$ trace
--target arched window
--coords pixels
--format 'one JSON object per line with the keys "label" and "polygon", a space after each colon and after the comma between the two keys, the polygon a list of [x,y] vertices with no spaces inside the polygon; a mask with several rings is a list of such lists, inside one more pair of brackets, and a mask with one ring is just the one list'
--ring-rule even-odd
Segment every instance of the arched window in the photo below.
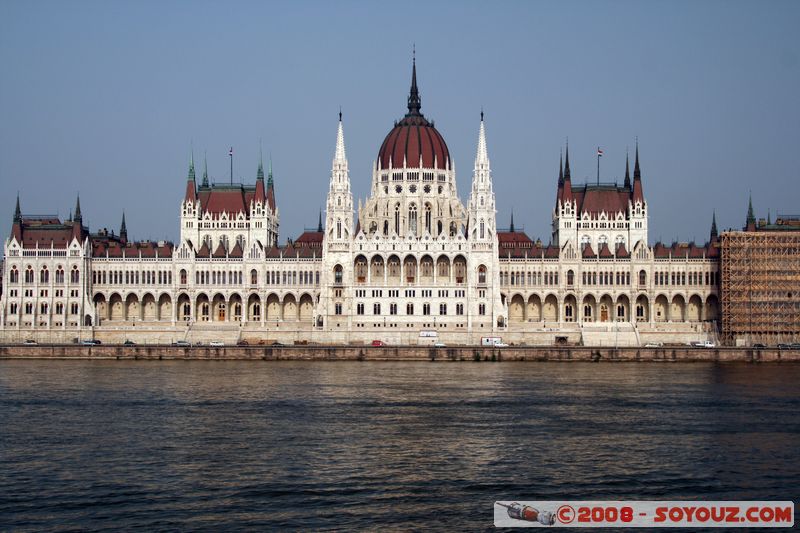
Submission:
{"label": "arched window", "polygon": [[409,207],[408,217],[409,221],[409,230],[413,235],[417,235],[417,207],[413,202]]}
{"label": "arched window", "polygon": [[341,219],[337,219],[336,225],[337,239],[341,239],[342,237],[342,226]]}
{"label": "arched window", "polygon": [[187,283],[187,271],[184,269],[183,268],[180,272],[180,284],[182,285],[186,285]]}
{"label": "arched window", "polygon": [[334,280],[335,284],[342,284],[343,278],[343,270],[342,266],[337,264],[334,268]]}
{"label": "arched window", "polygon": [[582,235],[581,238],[581,248],[583,248],[586,246],[591,244],[591,240],[589,236],[587,235]]}
{"label": "arched window", "polygon": [[70,277],[70,282],[75,284],[79,283],[80,279],[80,276],[79,271],[77,266],[73,266]]}
{"label": "arched window", "polygon": [[246,241],[244,235],[239,235],[236,237],[236,241],[242,249],[243,250],[245,249]]}
{"label": "arched window", "polygon": [[47,268],[47,266],[43,266],[40,272],[40,283],[49,283],[49,272]]}
{"label": "arched window", "polygon": [[227,235],[223,235],[220,240],[220,242],[224,250],[228,251],[229,249],[229,240]]}
{"label": "arched window", "polygon": [[29,265],[26,270],[25,273],[25,283],[28,284],[32,284],[34,280],[34,275],[32,267]]}
{"label": "arched window", "polygon": [[572,270],[568,270],[567,275],[567,285],[572,286],[574,283],[574,273]]}
{"label": "arched window", "polygon": [[480,237],[481,239],[485,238],[485,224],[483,219],[481,219],[480,224]]}
{"label": "arched window", "polygon": [[258,282],[258,273],[256,269],[252,269],[250,273],[250,281],[251,285],[256,285]]}
{"label": "arched window", "polygon": [[16,266],[12,266],[9,277],[9,282],[15,284],[19,282],[19,271],[18,271]]}
{"label": "arched window", "polygon": [[425,228],[428,233],[432,233],[432,209],[430,204],[426,202],[425,207]]}
{"label": "arched window", "polygon": [[640,270],[639,275],[639,284],[643,286],[646,285],[646,274],[645,270]]}
{"label": "arched window", "polygon": [[400,235],[400,205],[398,202],[395,207],[395,215],[394,230],[396,234]]}
{"label": "arched window", "polygon": [[603,244],[607,244],[608,240],[608,238],[606,235],[602,235],[598,237],[598,246],[602,246]]}
{"label": "arched window", "polygon": [[478,268],[478,283],[481,284],[485,284],[486,282],[486,275],[487,271],[485,266],[481,264]]}

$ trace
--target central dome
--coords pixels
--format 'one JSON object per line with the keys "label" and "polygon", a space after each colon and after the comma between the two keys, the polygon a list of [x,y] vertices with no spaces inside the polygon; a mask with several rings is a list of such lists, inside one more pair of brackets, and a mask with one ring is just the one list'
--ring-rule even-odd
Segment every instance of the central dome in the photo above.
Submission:
{"label": "central dome", "polygon": [[421,113],[421,102],[416,80],[415,59],[412,70],[412,81],[410,93],[408,99],[408,112],[403,119],[396,123],[394,127],[387,135],[380,148],[377,162],[379,170],[394,168],[418,168],[451,170],[449,151],[443,138],[433,125]]}

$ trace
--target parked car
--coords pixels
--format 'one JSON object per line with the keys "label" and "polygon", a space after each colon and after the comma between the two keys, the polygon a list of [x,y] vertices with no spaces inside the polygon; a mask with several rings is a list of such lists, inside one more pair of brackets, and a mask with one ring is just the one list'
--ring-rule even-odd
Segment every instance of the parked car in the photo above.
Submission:
{"label": "parked car", "polygon": [[187,341],[185,340],[178,340],[174,342],[173,341],[173,346],[182,347],[188,347],[192,345]]}
{"label": "parked car", "polygon": [[248,346],[249,344],[250,343],[246,340],[242,339],[237,342],[237,346]]}
{"label": "parked car", "polygon": [[384,341],[380,340],[373,340],[371,344],[374,347],[382,347],[386,346],[386,343]]}
{"label": "parked car", "polygon": [[647,348],[658,348],[663,347],[663,343],[659,342],[648,342],[650,343],[646,343],[645,346]]}
{"label": "parked car", "polygon": [[129,340],[125,340],[123,344],[123,346],[134,346],[137,344],[133,341]]}
{"label": "parked car", "polygon": [[777,346],[778,349],[791,349],[791,345],[787,343],[779,343]]}
{"label": "parked car", "polygon": [[494,344],[494,347],[498,348],[502,348],[510,346],[506,343],[500,342]]}
{"label": "parked car", "polygon": [[38,344],[37,341],[36,341],[32,339],[27,339],[22,343],[25,345],[36,345]]}
{"label": "parked car", "polygon": [[95,345],[99,345],[102,344],[101,341],[94,339],[85,339],[80,343],[83,345],[91,346]]}
{"label": "parked car", "polygon": [[703,341],[699,343],[698,342],[697,346],[703,348],[715,348],[716,346],[715,342],[709,341]]}
{"label": "parked car", "polygon": [[434,347],[438,348],[442,348],[446,347],[446,344],[443,342],[436,342],[434,345]]}
{"label": "parked car", "polygon": [[753,348],[760,349],[766,348],[766,345],[762,343],[754,343],[752,346]]}
{"label": "parked car", "polygon": [[796,350],[800,350],[800,343],[794,343],[790,344],[790,349]]}
{"label": "parked car", "polygon": [[223,347],[225,346],[224,342],[214,340],[216,341],[211,341],[209,342],[209,346],[214,347]]}
{"label": "parked car", "polygon": [[285,346],[284,344],[278,341],[275,341],[270,345],[276,347],[281,347]]}

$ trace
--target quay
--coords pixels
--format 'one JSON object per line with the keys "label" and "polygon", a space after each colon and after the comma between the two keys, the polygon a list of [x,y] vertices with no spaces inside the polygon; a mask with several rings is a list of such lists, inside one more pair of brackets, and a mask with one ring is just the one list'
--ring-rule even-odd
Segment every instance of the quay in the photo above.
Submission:
{"label": "quay", "polygon": [[370,361],[495,362],[503,361],[560,362],[729,362],[759,363],[764,362],[800,362],[800,350],[740,347],[698,348],[687,346],[668,346],[655,348],[637,347],[606,347],[571,346],[563,347],[517,346],[502,347],[476,346],[435,347],[431,346],[387,346],[379,347],[354,345],[230,346],[223,346],[123,345],[93,345],[59,344],[55,345],[0,345],[0,359],[177,360],[249,360]]}

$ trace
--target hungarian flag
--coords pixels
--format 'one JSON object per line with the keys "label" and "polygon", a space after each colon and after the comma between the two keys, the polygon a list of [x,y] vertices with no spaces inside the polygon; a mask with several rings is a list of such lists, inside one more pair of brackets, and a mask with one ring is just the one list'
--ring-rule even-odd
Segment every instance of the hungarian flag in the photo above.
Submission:
{"label": "hungarian flag", "polygon": [[597,151],[597,156],[600,157],[603,155],[603,152],[598,146]]}
{"label": "hungarian flag", "polygon": [[229,156],[231,156],[232,158],[233,152],[233,148],[231,147],[229,151]]}

